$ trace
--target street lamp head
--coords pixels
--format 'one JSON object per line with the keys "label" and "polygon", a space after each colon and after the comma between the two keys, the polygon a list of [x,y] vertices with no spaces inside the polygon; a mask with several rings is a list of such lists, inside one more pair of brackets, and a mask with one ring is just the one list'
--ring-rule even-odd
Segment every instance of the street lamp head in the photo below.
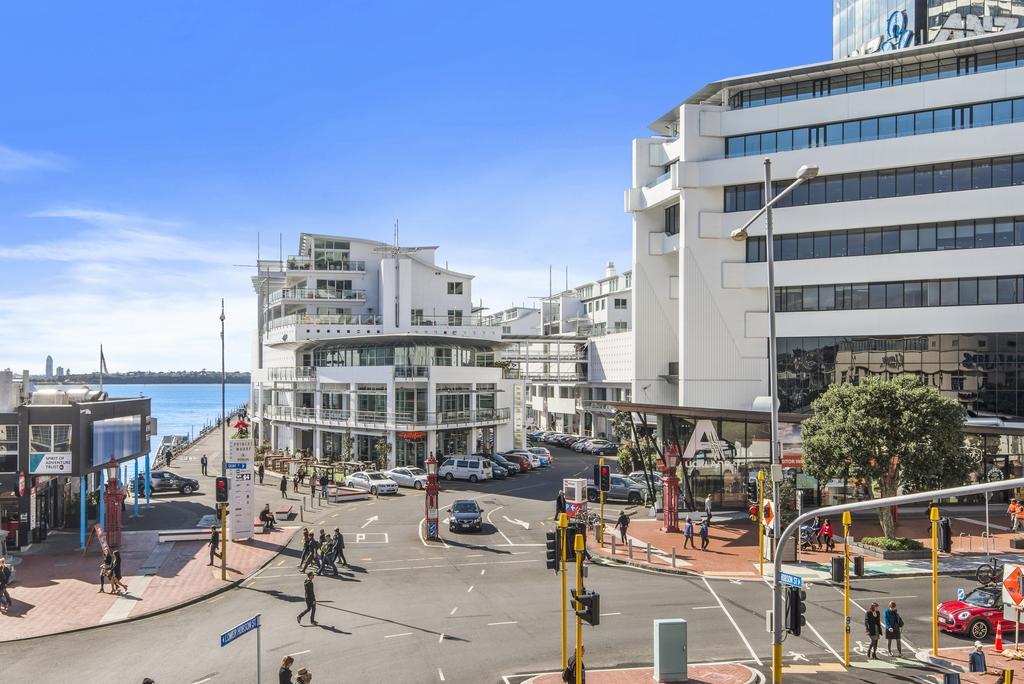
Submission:
{"label": "street lamp head", "polygon": [[819,175],[819,167],[816,165],[802,165],[797,172],[797,177],[801,180],[809,180]]}

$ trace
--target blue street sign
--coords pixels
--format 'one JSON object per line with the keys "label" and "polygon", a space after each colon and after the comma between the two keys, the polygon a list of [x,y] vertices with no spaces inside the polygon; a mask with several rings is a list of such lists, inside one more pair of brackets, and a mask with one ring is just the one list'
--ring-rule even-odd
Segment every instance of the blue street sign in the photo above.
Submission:
{"label": "blue street sign", "polygon": [[243,623],[220,635],[221,648],[247,633],[259,627],[259,614]]}
{"label": "blue street sign", "polygon": [[958,588],[957,591],[957,600],[959,601],[963,601],[965,597],[965,592],[963,588]]}
{"label": "blue street sign", "polygon": [[247,464],[242,462],[226,462],[226,469],[246,469]]}
{"label": "blue street sign", "polygon": [[797,587],[802,587],[803,581],[800,576],[793,575],[785,573],[780,573],[780,579],[782,583],[792,586]]}

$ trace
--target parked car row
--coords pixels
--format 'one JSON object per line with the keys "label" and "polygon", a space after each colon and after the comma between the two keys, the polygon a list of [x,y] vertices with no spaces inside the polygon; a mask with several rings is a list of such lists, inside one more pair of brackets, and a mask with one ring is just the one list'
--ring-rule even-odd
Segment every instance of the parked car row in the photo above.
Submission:
{"label": "parked car row", "polygon": [[618,446],[603,438],[586,437],[550,431],[535,431],[528,434],[528,439],[533,443],[546,443],[573,449],[578,452],[599,455],[615,455],[618,451]]}

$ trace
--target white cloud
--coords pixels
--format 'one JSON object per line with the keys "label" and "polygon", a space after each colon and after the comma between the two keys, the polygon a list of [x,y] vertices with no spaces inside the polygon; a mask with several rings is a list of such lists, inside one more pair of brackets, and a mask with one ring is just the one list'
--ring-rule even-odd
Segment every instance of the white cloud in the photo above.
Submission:
{"label": "white cloud", "polygon": [[8,146],[0,145],[0,175],[10,174],[19,172],[37,170],[64,170],[69,164],[68,159],[53,153],[32,153],[16,150]]}

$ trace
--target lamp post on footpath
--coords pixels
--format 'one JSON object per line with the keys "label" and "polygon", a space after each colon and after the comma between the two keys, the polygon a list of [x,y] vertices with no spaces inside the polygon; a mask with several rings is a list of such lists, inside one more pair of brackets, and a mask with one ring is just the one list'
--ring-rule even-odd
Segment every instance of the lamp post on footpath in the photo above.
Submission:
{"label": "lamp post on footpath", "polygon": [[758,518],[757,522],[758,532],[759,564],[759,576],[764,577],[764,513],[763,507],[764,493],[764,483],[765,475],[763,470],[759,470],[757,474],[757,484],[758,498],[756,503],[758,512]]}
{"label": "lamp post on footpath", "polygon": [[679,533],[679,513],[678,508],[679,486],[679,479],[677,475],[677,467],[679,463],[680,455],[677,450],[665,449],[664,453],[665,469],[665,477],[662,482],[663,490],[663,506],[664,532]]}
{"label": "lamp post on footpath", "polygon": [[[764,160],[764,207],[740,228],[730,233],[733,240],[744,241],[748,236],[748,228],[764,214],[766,218],[767,302],[769,323],[768,351],[771,445],[771,461],[773,468],[773,501],[779,502],[780,480],[774,473],[781,470],[781,459],[779,444],[776,338],[773,233],[772,207],[802,183],[818,176],[819,168],[815,165],[804,165],[798,169],[795,180],[778,195],[774,195],[771,178],[771,161],[767,156]],[[782,625],[782,594],[776,590],[773,594],[773,612],[774,632],[780,633]],[[775,514],[773,528],[773,538],[776,549],[772,556],[777,578],[781,565],[778,553],[778,543],[781,533],[781,516]],[[781,640],[773,643],[773,682],[781,682],[782,652]]]}
{"label": "lamp post on footpath", "polygon": [[559,532],[557,536],[559,547],[559,557],[561,580],[561,652],[562,658],[561,665],[563,672],[568,665],[567,638],[567,603],[566,550],[568,521],[568,517],[564,512],[559,514],[558,519]]}
{"label": "lamp post on footpath", "polygon": [[439,540],[438,501],[438,464],[432,450],[425,463],[427,474],[425,505],[426,539],[435,541]]}
{"label": "lamp post on footpath", "polygon": [[929,507],[929,518],[931,525],[932,547],[932,576],[931,627],[932,655],[938,657],[938,571],[938,527],[940,519],[938,505],[934,504]]}

